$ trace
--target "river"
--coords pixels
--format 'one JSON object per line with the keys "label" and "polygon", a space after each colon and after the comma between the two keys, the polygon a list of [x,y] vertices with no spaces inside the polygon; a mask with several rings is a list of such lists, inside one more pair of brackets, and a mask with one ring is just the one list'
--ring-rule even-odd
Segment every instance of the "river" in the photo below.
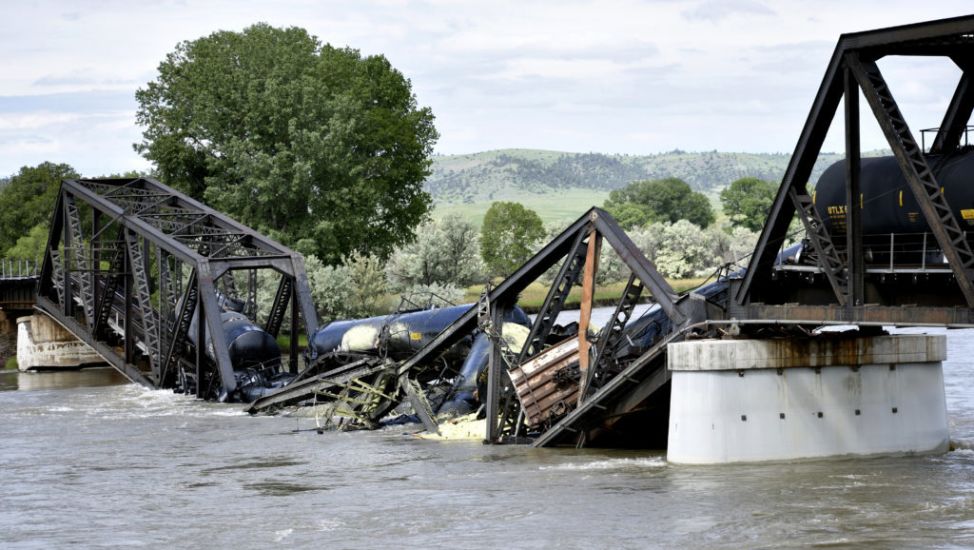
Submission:
{"label": "river", "polygon": [[110,369],[50,374],[0,373],[0,410],[0,546],[7,548],[97,547],[260,548],[276,545],[330,548],[625,548],[674,547],[741,548],[867,545],[874,547],[972,547],[974,538],[974,330],[948,331],[948,360],[944,366],[952,442],[958,449],[940,456],[915,456],[701,467],[668,465],[660,453],[589,450],[534,449],[522,446],[487,446],[474,442],[436,442],[413,437],[410,426],[360,433],[315,433],[313,418],[249,417],[236,405],[221,405],[128,384]]}

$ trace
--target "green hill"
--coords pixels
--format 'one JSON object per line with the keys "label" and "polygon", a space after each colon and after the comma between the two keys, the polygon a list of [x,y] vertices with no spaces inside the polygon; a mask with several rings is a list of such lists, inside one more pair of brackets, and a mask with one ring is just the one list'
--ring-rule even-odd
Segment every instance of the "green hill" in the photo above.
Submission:
{"label": "green hill", "polygon": [[[455,212],[479,222],[491,202],[499,200],[515,200],[537,211],[546,222],[559,222],[572,219],[592,205],[601,205],[610,191],[636,180],[678,177],[715,200],[721,189],[738,178],[749,176],[779,182],[791,157],[787,153],[765,153],[686,152],[679,150],[644,156],[589,153],[571,153],[537,150],[507,149],[462,155],[438,155],[433,158],[432,175],[426,180],[426,188],[432,195],[436,204],[435,217]],[[844,157],[836,153],[825,153],[819,156],[811,177],[814,183],[825,168]]]}

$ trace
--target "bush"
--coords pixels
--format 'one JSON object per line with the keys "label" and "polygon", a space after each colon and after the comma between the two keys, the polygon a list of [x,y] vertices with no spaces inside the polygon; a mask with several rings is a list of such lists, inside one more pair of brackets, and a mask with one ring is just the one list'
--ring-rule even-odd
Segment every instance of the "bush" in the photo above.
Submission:
{"label": "bush", "polygon": [[416,308],[445,307],[462,304],[465,296],[465,290],[454,285],[433,283],[429,285],[416,285],[408,289],[402,293],[402,300]]}
{"label": "bush", "polygon": [[465,286],[483,278],[484,267],[479,255],[479,241],[476,228],[473,224],[458,215],[450,215],[439,221],[429,221],[419,227],[414,241],[395,250],[386,264],[385,271],[390,286],[396,290],[404,290],[419,286]]}

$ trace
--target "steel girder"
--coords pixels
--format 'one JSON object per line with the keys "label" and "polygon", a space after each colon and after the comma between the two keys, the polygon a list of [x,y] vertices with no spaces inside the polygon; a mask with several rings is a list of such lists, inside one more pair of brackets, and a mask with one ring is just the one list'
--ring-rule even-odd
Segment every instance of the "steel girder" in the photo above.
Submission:
{"label": "steel girder", "polygon": [[[513,390],[508,372],[548,348],[546,341],[572,287],[581,282],[586,289],[582,294],[590,299],[594,293],[595,269],[589,269],[583,276],[583,266],[594,261],[599,239],[609,245],[631,271],[630,282],[619,302],[614,319],[592,343],[596,351],[590,364],[591,379],[579,382],[592,385],[593,392],[581,391],[584,400],[577,406],[580,414],[567,417],[564,426],[559,426],[559,435],[581,424],[597,423],[601,418],[596,413],[610,407],[615,418],[622,417],[660,387],[648,377],[659,368],[658,358],[666,346],[662,343],[683,334],[701,320],[699,310],[683,296],[679,297],[607,212],[593,207],[557,236],[511,275],[495,287],[488,287],[480,301],[413,355],[399,363],[347,363],[295,382],[259,400],[248,410],[256,412],[313,398],[319,403],[347,399],[340,388],[349,389],[368,384],[378,375],[397,381],[395,390],[382,395],[382,401],[365,410],[348,400],[346,408],[371,427],[404,399],[410,399],[416,413],[430,431],[437,430],[432,414],[417,397],[414,380],[420,372],[432,366],[447,350],[479,329],[487,334],[491,343],[487,371],[487,389],[484,402],[488,417],[486,442],[516,441],[522,423],[519,398]],[[669,331],[661,335],[652,349],[630,363],[620,365],[613,348],[625,340],[621,335],[641,294],[646,290],[668,319]],[[561,264],[560,269],[551,286],[541,311],[537,314],[524,351],[510,349],[503,343],[502,328],[505,311],[515,306],[521,292],[545,273]],[[615,380],[624,373],[625,381]]]}
{"label": "steel girder", "polygon": [[[589,250],[597,250],[599,246],[589,247],[593,239],[600,239],[609,245],[630,270],[633,282],[621,298],[615,323],[606,327],[597,342],[596,362],[589,367],[594,376],[600,375],[599,383],[607,383],[615,373],[601,364],[613,360],[607,348],[613,341],[612,337],[624,328],[636,299],[644,287],[670,320],[674,330],[680,330],[692,317],[678,302],[677,294],[608,213],[598,208],[592,208],[501,283],[484,295],[481,308],[473,307],[426,346],[399,366],[399,376],[406,376],[412,370],[434,360],[461,338],[477,328],[478,316],[484,318],[498,335],[504,310],[515,306],[519,294],[545,272],[562,262],[562,266],[551,286],[543,306],[536,316],[524,349],[506,354],[499,337],[492,338],[485,405],[488,419],[486,441],[499,442],[517,437],[519,428],[518,403],[507,375],[508,368],[519,365],[542,350],[546,338],[572,287],[580,282],[582,270]],[[583,387],[580,407],[586,404],[587,389]]]}
{"label": "steel girder", "polygon": [[[955,151],[974,106],[974,91],[970,88],[974,74],[974,15],[955,18],[843,35],[839,39],[779,189],[743,280],[733,300],[740,306],[767,301],[763,290],[771,280],[776,253],[785,240],[789,222],[797,213],[805,227],[812,250],[833,291],[834,303],[850,310],[872,307],[864,299],[861,216],[858,202],[860,159],[858,94],[862,91],[894,154],[930,228],[947,259],[966,306],[974,309],[974,253],[944,199],[939,185],[931,172],[876,63],[882,57],[893,55],[950,57],[963,72],[932,147],[933,152],[948,153]],[[842,252],[838,250],[818,218],[806,188],[811,171],[839,105],[844,98],[845,108],[847,204],[848,228]]]}
{"label": "steel girder", "polygon": [[[194,380],[196,392],[203,398],[232,399],[236,383],[222,325],[218,286],[222,284],[223,293],[236,293],[238,286],[243,286],[239,299],[252,303],[256,292],[256,270],[272,270],[279,288],[272,312],[261,312],[272,335],[276,336],[289,309],[291,313],[291,371],[297,371],[299,322],[310,337],[319,327],[301,255],[224,215],[151,178],[126,179],[82,179],[62,181],[54,213],[39,282],[38,307],[96,350],[110,363],[134,381],[151,387],[186,389],[187,380]],[[235,273],[241,273],[242,285],[234,283]],[[194,319],[197,331],[190,335]],[[249,304],[253,317],[259,313]]]}

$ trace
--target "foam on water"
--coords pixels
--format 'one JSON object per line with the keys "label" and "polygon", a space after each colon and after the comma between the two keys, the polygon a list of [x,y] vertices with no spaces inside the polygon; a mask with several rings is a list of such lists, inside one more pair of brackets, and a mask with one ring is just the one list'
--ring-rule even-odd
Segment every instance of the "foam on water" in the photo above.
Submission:
{"label": "foam on water", "polygon": [[568,463],[549,466],[543,466],[539,467],[540,470],[571,471],[606,470],[627,469],[645,469],[666,467],[667,463],[663,457],[655,456],[657,457],[633,458],[625,458],[601,460],[584,463]]}

